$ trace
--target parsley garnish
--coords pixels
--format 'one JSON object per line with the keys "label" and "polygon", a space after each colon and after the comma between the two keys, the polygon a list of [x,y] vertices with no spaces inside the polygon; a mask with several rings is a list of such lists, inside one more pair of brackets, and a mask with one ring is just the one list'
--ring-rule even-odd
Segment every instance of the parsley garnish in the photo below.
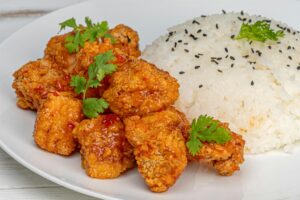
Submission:
{"label": "parsley garnish", "polygon": [[235,39],[242,39],[244,38],[250,41],[257,41],[264,42],[269,39],[270,40],[277,41],[279,38],[284,36],[284,32],[280,30],[275,32],[275,31],[270,28],[270,24],[264,21],[258,21],[253,24],[247,24],[243,23],[240,30],[239,35],[236,36]]}
{"label": "parsley garnish", "polygon": [[206,115],[202,115],[198,117],[198,119],[193,119],[192,123],[188,142],[186,144],[187,147],[192,156],[195,156],[200,150],[203,145],[202,142],[215,142],[219,144],[223,144],[227,142],[231,139],[231,135],[229,130],[225,128],[220,126],[219,122],[213,119],[213,118]]}
{"label": "parsley garnish", "polygon": [[78,52],[81,47],[83,47],[85,42],[87,41],[92,42],[101,37],[108,38],[110,38],[113,43],[115,41],[114,40],[113,36],[108,33],[107,33],[109,29],[108,24],[105,20],[100,23],[93,23],[90,18],[86,17],[85,18],[85,22],[86,26],[81,25],[81,24],[77,25],[76,21],[73,17],[59,24],[60,26],[60,32],[68,27],[73,29],[74,35],[70,35],[66,37],[65,42],[65,46],[69,52],[70,53]]}
{"label": "parsley garnish", "polygon": [[111,49],[105,53],[101,54],[94,57],[94,62],[89,66],[88,71],[88,80],[84,77],[77,75],[71,77],[70,85],[74,87],[75,92],[78,94],[83,94],[83,112],[87,117],[92,118],[97,117],[99,113],[103,113],[105,109],[107,109],[109,105],[104,99],[100,98],[101,99],[93,98],[86,98],[86,93],[89,88],[95,88],[101,85],[100,81],[101,82],[106,75],[113,73],[117,69],[116,65],[107,63],[114,60],[115,58]]}

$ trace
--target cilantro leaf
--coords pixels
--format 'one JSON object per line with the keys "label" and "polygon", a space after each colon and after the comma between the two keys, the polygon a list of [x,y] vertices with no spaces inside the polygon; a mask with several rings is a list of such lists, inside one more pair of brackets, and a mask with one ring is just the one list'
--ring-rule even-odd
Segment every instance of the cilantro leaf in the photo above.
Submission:
{"label": "cilantro leaf", "polygon": [[75,92],[78,94],[85,92],[85,89],[86,79],[83,77],[76,75],[77,76],[72,76],[71,79],[70,85],[74,87],[75,88]]}
{"label": "cilantro leaf", "polygon": [[104,99],[100,98],[101,99],[93,98],[85,98],[87,99],[83,99],[83,112],[86,116],[90,118],[94,118],[98,116],[99,113],[103,113],[105,109],[107,109],[109,105],[108,104]]}
{"label": "cilantro leaf", "polygon": [[238,40],[241,39],[246,39],[250,41],[255,41],[264,42],[269,39],[269,40],[278,41],[279,39],[280,38],[284,36],[284,32],[280,30],[275,32],[275,31],[270,28],[270,24],[264,21],[258,21],[253,24],[248,23],[248,24],[243,23],[240,29],[239,35],[238,35],[234,38]]}
{"label": "cilantro leaf", "polygon": [[100,98],[101,99],[93,98],[85,98],[88,88],[95,88],[101,85],[101,82],[106,75],[113,73],[117,69],[116,65],[107,63],[114,60],[115,58],[112,51],[108,51],[98,55],[94,57],[94,62],[89,66],[88,71],[88,78],[87,80],[83,77],[76,75],[77,76],[72,76],[71,80],[70,85],[74,87],[76,93],[78,94],[83,93],[83,112],[86,116],[90,118],[97,117],[99,113],[103,113],[108,106],[108,103],[104,99]]}
{"label": "cilantro leaf", "polygon": [[82,38],[82,35],[78,32],[74,35],[76,36],[70,36],[66,37],[66,42],[65,46],[71,54],[72,53],[77,52],[79,51],[79,47],[83,47],[84,46],[84,42]]}
{"label": "cilantro leaf", "polygon": [[100,81],[96,80],[91,80],[89,84],[89,87],[93,88],[97,88],[96,87],[100,86]]}
{"label": "cilantro leaf", "polygon": [[67,27],[73,28],[74,29],[78,27],[76,23],[76,20],[73,18],[71,18],[67,20],[63,22],[62,22],[58,25],[62,26],[60,27],[60,31],[65,29]]}
{"label": "cilantro leaf", "polygon": [[60,22],[61,29],[60,27],[60,31],[63,30],[68,27],[74,29],[72,30],[75,34],[75,36],[69,36],[65,38],[66,43],[65,46],[69,52],[70,53],[78,52],[80,48],[84,46],[84,43],[88,41],[91,42],[96,41],[97,39],[102,37],[107,38],[111,38],[111,42],[112,41],[114,40],[113,36],[108,33],[109,27],[107,21],[103,21],[100,23],[93,23],[91,19],[87,17],[85,17],[85,22],[86,26],[80,25],[82,24],[77,25],[76,20],[73,18],[67,20],[61,23]]}
{"label": "cilantro leaf", "polygon": [[200,150],[203,145],[202,142],[214,142],[220,144],[224,144],[230,140],[231,139],[231,135],[229,130],[221,126],[219,122],[213,119],[213,118],[206,115],[202,115],[197,118],[199,119],[194,119],[192,122],[189,138],[188,142],[186,144],[187,147],[192,156],[195,156]]}

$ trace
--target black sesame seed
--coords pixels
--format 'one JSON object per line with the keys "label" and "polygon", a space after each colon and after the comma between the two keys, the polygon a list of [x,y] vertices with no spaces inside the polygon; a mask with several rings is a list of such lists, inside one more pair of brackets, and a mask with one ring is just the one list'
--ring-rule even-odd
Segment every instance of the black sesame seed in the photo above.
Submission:
{"label": "black sesame seed", "polygon": [[204,33],[203,36],[206,37],[208,35]]}
{"label": "black sesame seed", "polygon": [[253,67],[251,68],[254,70],[257,68]]}
{"label": "black sesame seed", "polygon": [[231,68],[235,67],[234,66],[233,62],[231,65]]}
{"label": "black sesame seed", "polygon": [[282,43],[278,41],[277,44],[281,44]]}
{"label": "black sesame seed", "polygon": [[244,15],[243,9],[241,12],[241,15]]}
{"label": "black sesame seed", "polygon": [[186,35],[187,33],[188,35],[188,30],[187,29],[184,30]]}
{"label": "black sesame seed", "polygon": [[222,70],[218,69],[217,71],[221,73],[224,72]]}
{"label": "black sesame seed", "polygon": [[192,24],[196,24],[200,25],[200,23],[198,21],[194,20],[193,19]]}
{"label": "black sesame seed", "polygon": [[287,27],[287,32],[290,33],[292,31],[288,28]]}
{"label": "black sesame seed", "polygon": [[235,35],[231,35],[231,39],[234,39]]}
{"label": "black sesame seed", "polygon": [[288,46],[287,49],[290,50],[291,48],[291,46]]}
{"label": "black sesame seed", "polygon": [[297,66],[297,70],[300,70],[300,66]]}
{"label": "black sesame seed", "polygon": [[282,50],[279,50],[280,53],[282,53]]}
{"label": "black sesame seed", "polygon": [[256,52],[258,55],[259,56],[263,55],[262,54],[262,51],[261,53],[258,49]]}
{"label": "black sesame seed", "polygon": [[228,52],[228,48],[226,46],[224,49],[227,54]]}
{"label": "black sesame seed", "polygon": [[230,56],[231,61],[232,60],[234,60],[236,59],[232,56]]}
{"label": "black sesame seed", "polygon": [[290,65],[288,64],[285,66],[290,67]]}
{"label": "black sesame seed", "polygon": [[218,65],[219,64],[216,60],[212,60],[210,61]]}
{"label": "black sesame seed", "polygon": [[189,51],[188,49],[184,49],[184,50],[187,54]]}
{"label": "black sesame seed", "polygon": [[228,56],[228,55],[226,55],[225,57],[227,60]]}
{"label": "black sesame seed", "polygon": [[251,52],[254,53],[255,53],[254,49],[252,48],[251,47]]}
{"label": "black sesame seed", "polygon": [[252,87],[254,85],[254,81],[252,79],[251,84]]}
{"label": "black sesame seed", "polygon": [[198,69],[201,67],[198,65],[193,68]]}
{"label": "black sesame seed", "polygon": [[205,18],[207,16],[205,15],[201,15],[202,18]]}
{"label": "black sesame seed", "polygon": [[169,37],[170,37],[175,33],[173,32],[169,32],[168,38]]}
{"label": "black sesame seed", "polygon": [[205,54],[198,53],[197,55],[202,56]]}
{"label": "black sesame seed", "polygon": [[176,49],[172,48],[171,51],[174,51]]}
{"label": "black sesame seed", "polygon": [[182,40],[178,40],[178,43],[182,43]]}
{"label": "black sesame seed", "polygon": [[201,84],[197,87],[202,88],[204,86]]}
{"label": "black sesame seed", "polygon": [[199,55],[195,55],[196,59],[197,58],[201,57]]}
{"label": "black sesame seed", "polygon": [[216,26],[216,29],[220,29],[219,28],[218,24],[214,25]]}
{"label": "black sesame seed", "polygon": [[242,57],[247,58],[250,57],[248,56],[250,55],[246,55]]}
{"label": "black sesame seed", "polygon": [[164,41],[168,42],[170,38],[169,37]]}
{"label": "black sesame seed", "polygon": [[184,71],[180,71],[179,74],[181,74],[181,75],[185,73]]}
{"label": "black sesame seed", "polygon": [[187,41],[185,44],[184,42],[184,45],[188,45]]}
{"label": "black sesame seed", "polygon": [[194,40],[197,40],[198,38],[192,34],[188,35]]}
{"label": "black sesame seed", "polygon": [[174,43],[174,48],[178,47],[177,46],[177,42]]}
{"label": "black sesame seed", "polygon": [[218,60],[218,61],[222,60],[222,57],[217,57],[216,60]]}
{"label": "black sesame seed", "polygon": [[251,23],[252,21],[252,19],[250,19],[249,18],[248,23]]}
{"label": "black sesame seed", "polygon": [[240,16],[236,17],[239,19],[237,20],[243,21],[243,20]]}
{"label": "black sesame seed", "polygon": [[226,11],[222,9],[222,13],[225,14],[226,14]]}
{"label": "black sesame seed", "polygon": [[201,33],[202,31],[200,28],[198,31],[197,29],[197,33]]}
{"label": "black sesame seed", "polygon": [[294,30],[293,35],[296,35],[296,32]]}
{"label": "black sesame seed", "polygon": [[273,47],[269,46],[267,47],[270,49]]}
{"label": "black sesame seed", "polygon": [[292,60],[292,57],[290,56],[287,57],[291,60]]}
{"label": "black sesame seed", "polygon": [[250,45],[254,42],[252,41],[250,41],[249,44]]}

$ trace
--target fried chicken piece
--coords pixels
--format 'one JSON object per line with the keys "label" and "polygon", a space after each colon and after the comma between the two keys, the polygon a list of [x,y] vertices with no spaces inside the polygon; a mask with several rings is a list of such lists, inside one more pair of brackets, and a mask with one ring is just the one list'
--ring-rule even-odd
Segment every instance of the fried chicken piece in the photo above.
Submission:
{"label": "fried chicken piece", "polygon": [[12,86],[15,90],[18,98],[17,103],[18,106],[24,109],[28,109],[37,110],[42,102],[46,99],[49,93],[55,93],[63,91],[73,93],[73,88],[69,87],[70,77],[57,69],[57,65],[51,61],[47,59],[39,59],[41,60],[33,61],[28,63],[23,66],[13,74],[14,78],[14,81]]}
{"label": "fried chicken piece", "polygon": [[134,147],[134,153],[140,174],[142,175],[151,191],[156,192],[164,192],[175,183],[177,179],[183,171],[187,164],[185,141],[183,136],[184,132],[188,130],[189,125],[183,114],[171,107],[163,111],[150,114],[144,117],[134,116],[124,119],[126,136],[131,145]]}
{"label": "fried chicken piece", "polygon": [[157,68],[152,64],[140,59],[135,59],[133,58],[124,65],[121,70],[119,70],[112,75],[110,87],[104,92],[103,96],[108,102],[112,111],[120,116],[125,117],[135,115],[141,116],[153,112],[159,111],[164,109],[171,105],[175,102],[179,95],[178,91],[179,85],[176,79],[171,76],[166,72]]}
{"label": "fried chicken piece", "polygon": [[[141,54],[140,50],[139,49],[139,38],[138,33],[126,25],[120,24],[118,25],[109,31],[109,32],[115,39],[114,47],[120,49],[128,55],[131,56],[135,57],[139,57]],[[107,39],[105,41],[109,40],[111,39]]]}
{"label": "fried chicken piece", "polygon": [[135,162],[132,148],[125,137],[124,126],[120,119],[117,115],[113,114],[109,114],[107,115],[99,115],[97,118],[84,120],[74,129],[73,134],[78,140],[81,146],[80,152],[82,156],[82,164],[88,176],[96,178],[103,178],[101,179],[114,178],[120,176],[120,174],[129,169],[133,167]]}
{"label": "fried chicken piece", "polygon": [[215,168],[220,175],[229,176],[233,174],[236,171],[240,169],[240,164],[244,163],[244,148],[245,142],[240,135],[230,131],[227,123],[220,123],[221,126],[227,129],[231,132],[232,139],[223,145],[221,144],[204,142],[202,147],[199,153],[195,156],[188,155],[190,160],[197,160],[208,164]]}
{"label": "fried chicken piece", "polygon": [[60,96],[56,96],[51,94],[43,103],[37,113],[37,118],[36,118],[34,134],[34,139],[37,145],[41,148],[49,152],[67,156],[71,154],[76,148],[77,144],[76,140],[73,138],[72,131],[77,124],[84,118],[82,111],[82,104],[80,100],[72,98],[66,94],[60,94]]}
{"label": "fried chicken piece", "polygon": [[70,33],[55,36],[50,39],[44,52],[45,56],[45,58],[52,60],[57,64],[56,67],[61,70],[65,71],[67,73],[72,73],[74,66],[75,68],[76,60],[76,53],[69,53],[67,49],[65,47],[65,41],[66,37],[72,34],[74,34],[70,32]]}

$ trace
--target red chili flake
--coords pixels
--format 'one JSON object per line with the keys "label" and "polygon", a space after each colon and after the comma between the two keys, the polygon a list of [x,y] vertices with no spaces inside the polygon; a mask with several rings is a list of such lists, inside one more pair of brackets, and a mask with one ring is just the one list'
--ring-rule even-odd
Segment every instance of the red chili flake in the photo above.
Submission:
{"label": "red chili flake", "polygon": [[72,122],[68,122],[67,125],[68,128],[72,130],[73,128],[74,130],[75,124]]}
{"label": "red chili flake", "polygon": [[118,63],[123,63],[127,60],[125,56],[123,55],[117,54],[116,57]]}
{"label": "red chili flake", "polygon": [[105,127],[109,127],[111,125],[115,122],[121,119],[115,114],[106,114],[108,115],[104,115],[104,117],[102,121],[102,122]]}
{"label": "red chili flake", "polygon": [[35,92],[40,94],[44,92],[44,87],[41,85],[35,88],[34,89]]}
{"label": "red chili flake", "polygon": [[58,79],[56,82],[56,88],[61,91],[63,87],[60,81]]}

